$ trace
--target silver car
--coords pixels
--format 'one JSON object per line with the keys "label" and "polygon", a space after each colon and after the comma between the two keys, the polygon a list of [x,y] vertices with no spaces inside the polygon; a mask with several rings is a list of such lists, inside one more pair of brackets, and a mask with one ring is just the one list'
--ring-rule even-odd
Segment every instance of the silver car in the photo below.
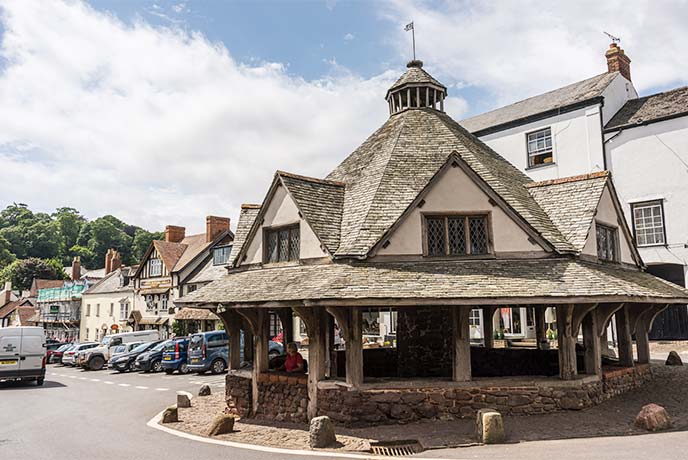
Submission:
{"label": "silver car", "polygon": [[75,344],[72,348],[67,351],[63,352],[62,363],[65,365],[71,366],[75,366],[76,361],[78,353],[91,348],[98,346],[100,344],[97,342],[88,342],[82,343]]}

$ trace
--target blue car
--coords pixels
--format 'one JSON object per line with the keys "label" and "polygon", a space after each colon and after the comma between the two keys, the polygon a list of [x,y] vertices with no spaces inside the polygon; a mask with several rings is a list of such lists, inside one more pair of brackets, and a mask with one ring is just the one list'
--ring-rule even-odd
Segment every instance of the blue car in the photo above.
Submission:
{"label": "blue car", "polygon": [[167,374],[171,374],[177,370],[181,374],[185,374],[189,372],[187,360],[188,353],[189,339],[186,337],[178,337],[168,341],[163,350],[162,357],[162,368]]}
{"label": "blue car", "polygon": [[[189,346],[189,371],[203,373],[209,370],[215,374],[223,373],[227,368],[228,364],[229,346],[229,337],[225,331],[212,331],[194,334],[190,337]],[[243,333],[241,339],[241,353],[243,362]]]}

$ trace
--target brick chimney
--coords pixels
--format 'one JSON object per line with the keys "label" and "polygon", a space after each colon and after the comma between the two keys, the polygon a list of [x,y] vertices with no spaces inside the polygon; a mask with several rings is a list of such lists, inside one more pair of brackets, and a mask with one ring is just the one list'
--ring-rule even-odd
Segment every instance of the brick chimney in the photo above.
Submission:
{"label": "brick chimney", "polygon": [[214,216],[206,216],[206,242],[210,242],[214,240],[217,236],[226,231],[230,230],[230,218]]}
{"label": "brick chimney", "polygon": [[122,263],[120,254],[117,250],[113,249],[111,261],[111,271],[114,271],[118,269],[122,266]]}
{"label": "brick chimney", "polygon": [[105,275],[106,275],[112,272],[112,253],[113,249],[108,249],[108,250],[105,257]]}
{"label": "brick chimney", "polygon": [[613,42],[605,54],[607,60],[608,72],[612,72],[619,71],[627,80],[631,81],[630,66],[631,61],[622,49],[617,45],[619,44]]}
{"label": "brick chimney", "polygon": [[172,225],[167,225],[165,231],[165,242],[172,242],[176,243],[180,242],[184,239],[185,235],[185,227],[176,226]]}
{"label": "brick chimney", "polygon": [[75,256],[72,263],[71,270],[71,279],[74,281],[80,280],[81,276],[81,269],[80,258],[79,256]]}
{"label": "brick chimney", "polygon": [[3,301],[5,301],[1,304],[4,305],[10,302],[11,301],[12,289],[12,285],[11,281],[6,281],[4,287],[3,297]]}

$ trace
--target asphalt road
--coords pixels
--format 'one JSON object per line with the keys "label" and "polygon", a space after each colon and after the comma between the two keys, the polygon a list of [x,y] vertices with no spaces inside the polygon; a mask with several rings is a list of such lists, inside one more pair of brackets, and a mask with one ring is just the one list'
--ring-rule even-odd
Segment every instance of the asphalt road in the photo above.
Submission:
{"label": "asphalt road", "polygon": [[[0,383],[0,459],[80,460],[117,459],[137,460],[214,459],[296,459],[302,456],[260,452],[195,442],[147,427],[146,423],[166,406],[175,403],[176,391],[183,390],[196,394],[201,384],[208,383],[214,391],[223,391],[224,376],[203,375],[119,374],[108,371],[91,372],[51,365],[48,370],[44,387],[38,387],[33,384]],[[427,451],[421,457],[465,459],[552,460],[623,459],[688,460],[688,433],[680,432],[628,437],[565,440]]]}

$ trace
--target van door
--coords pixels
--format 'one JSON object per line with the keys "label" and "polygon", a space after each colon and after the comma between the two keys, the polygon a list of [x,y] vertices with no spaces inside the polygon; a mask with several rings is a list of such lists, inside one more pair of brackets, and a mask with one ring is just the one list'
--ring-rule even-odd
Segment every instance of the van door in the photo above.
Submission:
{"label": "van door", "polygon": [[21,375],[35,376],[39,374],[43,366],[43,358],[46,353],[44,332],[39,328],[22,329],[22,335],[19,366]]}
{"label": "van door", "polygon": [[19,361],[21,345],[21,328],[4,328],[0,330],[0,379],[7,378],[14,378],[19,377]]}

